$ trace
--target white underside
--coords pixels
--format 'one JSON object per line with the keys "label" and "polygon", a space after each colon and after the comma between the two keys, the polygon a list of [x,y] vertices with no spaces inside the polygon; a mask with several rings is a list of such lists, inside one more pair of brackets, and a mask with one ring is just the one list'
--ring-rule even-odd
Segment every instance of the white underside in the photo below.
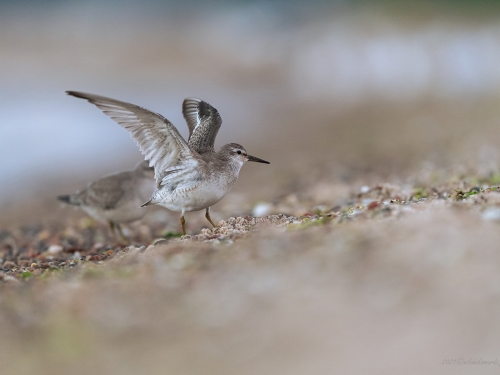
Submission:
{"label": "white underside", "polygon": [[107,209],[91,206],[83,205],[79,207],[86,212],[90,216],[98,221],[120,223],[127,223],[142,219],[147,212],[146,208],[140,206],[146,202],[154,189],[155,184],[152,179],[143,179],[138,182],[134,189],[127,198],[122,200],[117,204],[117,208],[111,209]]}
{"label": "white underside", "polygon": [[[236,181],[241,167],[245,160],[234,159],[222,172],[212,165],[209,169],[200,170],[187,169],[174,174],[169,175],[163,179],[164,185],[159,189],[155,190],[152,196],[151,203],[159,205],[176,212],[186,212],[203,210],[217,203],[229,192]],[[172,185],[176,188],[172,192]]]}
{"label": "white underside", "polygon": [[156,190],[153,195],[154,198],[152,202],[173,211],[180,212],[184,211],[186,212],[203,210],[219,202],[232,188],[232,184],[224,188],[209,184],[200,184],[190,189],[177,189],[172,193],[168,192],[166,189]]}
{"label": "white underside", "polygon": [[94,207],[84,206],[80,207],[90,216],[97,220],[106,222],[110,221],[116,223],[126,223],[138,220],[143,218],[147,211],[145,208],[139,207],[144,203],[137,199],[128,202],[124,205],[116,209],[103,209]]}

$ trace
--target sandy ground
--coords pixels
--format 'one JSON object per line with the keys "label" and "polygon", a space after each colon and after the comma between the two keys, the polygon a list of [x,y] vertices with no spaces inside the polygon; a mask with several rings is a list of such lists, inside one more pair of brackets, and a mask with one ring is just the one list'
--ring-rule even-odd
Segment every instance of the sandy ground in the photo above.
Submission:
{"label": "sandy ground", "polygon": [[500,296],[499,281],[500,197],[497,174],[463,176],[429,167],[415,172],[419,183],[382,184],[357,188],[330,176],[269,202],[256,204],[253,209],[261,214],[276,212],[283,214],[255,218],[248,216],[220,220],[218,229],[198,229],[205,226],[203,214],[192,214],[187,226],[193,234],[179,238],[166,233],[164,210],[151,213],[145,223],[128,226],[135,245],[127,247],[113,245],[106,226],[93,222],[74,210],[37,226],[6,225],[1,233],[0,329],[3,333],[0,360],[5,373],[87,374],[92,373],[124,374],[205,373],[229,374],[378,373],[441,374],[498,373],[498,364],[476,364],[480,361],[497,361],[498,351]]}

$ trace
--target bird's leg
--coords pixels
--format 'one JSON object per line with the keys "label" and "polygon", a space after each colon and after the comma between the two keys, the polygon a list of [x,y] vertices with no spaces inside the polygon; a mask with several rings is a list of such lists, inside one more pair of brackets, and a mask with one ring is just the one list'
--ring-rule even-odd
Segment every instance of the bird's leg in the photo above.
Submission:
{"label": "bird's leg", "polygon": [[207,220],[211,223],[214,228],[216,227],[216,226],[211,219],[209,212],[209,207],[207,207],[206,210],[206,214],[205,216]]}
{"label": "bird's leg", "polygon": [[117,242],[117,238],[115,230],[115,225],[112,221],[108,221],[109,225],[112,235],[114,242]]}
{"label": "bird's leg", "polygon": [[118,229],[118,233],[120,234],[121,238],[121,243],[123,243],[125,245],[130,245],[131,241],[130,240],[123,232],[120,224],[116,224],[116,228]]}
{"label": "bird's leg", "polygon": [[184,235],[186,235],[185,225],[184,212],[183,210],[182,212],[182,216],[180,217],[180,221],[183,234]]}
{"label": "bird's leg", "polygon": [[[113,239],[114,245],[128,245],[131,243],[130,242],[127,237],[123,233],[120,225],[110,221],[109,220],[109,224]],[[117,231],[119,235],[118,237],[117,235]]]}

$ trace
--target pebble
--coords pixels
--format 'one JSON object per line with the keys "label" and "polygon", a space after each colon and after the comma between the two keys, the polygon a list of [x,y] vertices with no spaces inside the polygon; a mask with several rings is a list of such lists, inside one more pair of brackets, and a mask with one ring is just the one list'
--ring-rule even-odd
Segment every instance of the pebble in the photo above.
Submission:
{"label": "pebble", "polygon": [[50,237],[50,232],[47,230],[42,230],[38,235],[39,242],[40,241],[45,241],[49,239]]}
{"label": "pebble", "polygon": [[52,245],[47,249],[47,253],[52,254],[57,254],[63,250],[63,247],[59,245]]}
{"label": "pebble", "polygon": [[[154,240],[152,245],[164,245],[168,243],[169,241],[167,239],[163,238],[159,238]],[[149,250],[149,247],[148,248]]]}
{"label": "pebble", "polygon": [[268,215],[271,210],[272,206],[268,203],[262,202],[255,205],[252,211],[252,215],[256,217],[260,217]]}
{"label": "pebble", "polygon": [[16,264],[14,262],[10,261],[5,261],[3,264],[2,268],[7,269],[11,269],[16,267]]}
{"label": "pebble", "polygon": [[368,193],[370,191],[370,187],[365,185],[366,186],[362,186],[360,189],[360,192],[363,194]]}
{"label": "pebble", "polygon": [[372,210],[380,206],[380,202],[374,201],[373,201],[367,205],[367,208],[370,210]]}
{"label": "pebble", "polygon": [[371,199],[363,199],[362,201],[362,205],[365,206],[367,206],[373,202],[373,200]]}

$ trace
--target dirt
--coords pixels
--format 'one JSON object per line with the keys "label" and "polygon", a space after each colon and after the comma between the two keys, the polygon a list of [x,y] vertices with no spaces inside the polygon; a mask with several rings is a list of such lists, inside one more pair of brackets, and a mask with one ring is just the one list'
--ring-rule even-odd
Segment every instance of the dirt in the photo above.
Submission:
{"label": "dirt", "polygon": [[[499,288],[500,195],[495,173],[466,177],[428,169],[417,172],[419,185],[391,183],[354,187],[349,183],[327,178],[268,202],[257,202],[252,209],[270,213],[262,217],[242,216],[219,221],[217,228],[208,229],[201,214],[187,222],[197,232],[181,237],[175,232],[167,232],[162,224],[131,224],[128,232],[133,244],[128,246],[114,245],[108,228],[74,211],[67,211],[65,219],[46,224],[5,227],[0,234],[1,267],[0,324],[4,339],[0,345],[10,374],[42,368],[41,373],[103,373],[107,369],[120,374],[178,372],[231,374],[276,373],[329,373],[332,368],[339,371],[395,373],[391,367],[411,368],[404,373],[469,373],[471,367],[443,364],[444,360],[472,360],[477,357],[495,361],[499,326],[496,322],[500,309]],[[389,358],[388,353],[400,352],[398,358]],[[485,372],[497,370],[489,364]]]}

